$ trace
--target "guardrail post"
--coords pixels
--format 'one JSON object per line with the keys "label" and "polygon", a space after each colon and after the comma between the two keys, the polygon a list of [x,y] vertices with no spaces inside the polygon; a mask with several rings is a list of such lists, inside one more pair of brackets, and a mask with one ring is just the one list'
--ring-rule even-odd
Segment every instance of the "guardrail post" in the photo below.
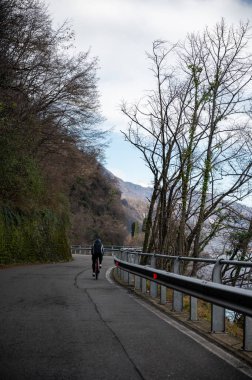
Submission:
{"label": "guardrail post", "polygon": [[[129,281],[129,272],[125,271],[123,273],[123,277],[124,283],[125,281],[128,285]],[[123,255],[123,260],[127,262],[128,262],[128,253],[126,250]]]}
{"label": "guardrail post", "polygon": [[193,321],[197,321],[198,319],[198,299],[194,297],[190,296],[190,320]]}
{"label": "guardrail post", "polygon": [[[124,280],[128,285],[129,283],[129,272],[125,271],[124,272]],[[124,259],[128,264],[129,260],[129,252],[126,251],[124,254]]]}
{"label": "guardrail post", "polygon": [[167,288],[165,286],[161,285],[160,290],[160,303],[163,305],[165,305],[167,301]]}
{"label": "guardrail post", "polygon": [[[183,308],[183,293],[175,290],[173,292],[173,299],[172,306],[172,310],[178,312],[182,312]],[[180,262],[179,257],[176,257],[176,258],[173,263],[173,273],[178,274],[180,274]]]}
{"label": "guardrail post", "polygon": [[244,319],[243,337],[243,350],[248,351],[252,351],[252,318],[247,316],[245,316]]}
{"label": "guardrail post", "polygon": [[[135,289],[137,290],[141,290],[141,278],[140,276],[136,276],[135,274]],[[135,263],[138,264],[139,262],[139,255],[137,254],[135,254]]]}
{"label": "guardrail post", "polygon": [[141,280],[141,289],[142,293],[146,294],[147,292],[147,283],[146,278],[142,277]]}
{"label": "guardrail post", "polygon": [[[128,262],[130,263],[134,263],[134,254],[133,254],[129,252],[128,257]],[[134,282],[134,275],[130,273],[129,274],[129,284],[133,284]]]}
{"label": "guardrail post", "polygon": [[142,293],[146,293],[147,289],[146,283],[146,279],[144,278],[142,278],[141,281],[141,289]]}
{"label": "guardrail post", "polygon": [[[212,333],[225,332],[225,308],[212,304],[211,307],[211,331]],[[212,281],[220,284],[222,283],[221,276],[221,272],[222,266],[220,258],[219,260],[217,260],[214,266],[212,274]]]}
{"label": "guardrail post", "polygon": [[[122,281],[124,277],[124,271],[121,267],[120,270],[120,277]],[[120,255],[120,259],[123,260],[124,258],[124,251],[122,251]]]}
{"label": "guardrail post", "polygon": [[[118,278],[119,276],[119,270],[120,270],[118,266],[117,265],[115,269],[117,276]],[[113,253],[113,258],[115,258],[115,256]],[[118,254],[119,257],[117,258],[121,257],[119,255],[119,251]]]}
{"label": "guardrail post", "polygon": [[[119,266],[118,271],[118,275],[121,280],[122,278],[122,270]],[[122,251],[120,251],[119,256],[120,259],[122,259]]]}
{"label": "guardrail post", "polygon": [[[150,296],[156,298],[157,296],[158,291],[158,287],[157,283],[156,283],[152,281],[150,281]],[[156,258],[154,254],[152,257],[151,255],[151,266],[152,268],[156,268]]]}

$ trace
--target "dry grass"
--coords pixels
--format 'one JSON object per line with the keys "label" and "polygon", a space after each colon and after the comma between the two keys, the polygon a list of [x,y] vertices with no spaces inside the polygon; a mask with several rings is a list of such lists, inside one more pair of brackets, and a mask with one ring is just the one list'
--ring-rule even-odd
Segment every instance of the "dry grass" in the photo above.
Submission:
{"label": "dry grass", "polygon": [[[199,299],[198,300],[198,319],[200,320],[204,320],[206,321],[211,322],[211,304]],[[242,339],[243,335],[243,329],[241,325],[241,323],[233,322],[228,319],[226,319],[226,332],[231,335]],[[190,296],[186,295],[184,295],[183,300],[183,310],[189,313],[190,313]],[[172,302],[173,294],[173,290],[171,289],[167,289],[167,302]]]}
{"label": "dry grass", "polygon": [[241,338],[242,340],[243,336],[243,328],[236,323],[237,322],[232,322],[228,320],[226,320],[226,332],[231,335],[235,337]]}

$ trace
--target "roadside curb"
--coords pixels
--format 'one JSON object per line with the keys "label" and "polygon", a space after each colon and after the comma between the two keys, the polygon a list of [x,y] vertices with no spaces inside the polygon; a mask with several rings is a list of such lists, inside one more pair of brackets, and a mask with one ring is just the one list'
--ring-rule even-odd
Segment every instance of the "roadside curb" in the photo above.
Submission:
{"label": "roadside curb", "polygon": [[117,275],[115,268],[111,271],[111,275],[115,282],[121,286],[129,290],[131,293],[140,298],[166,315],[172,319],[203,337],[212,343],[216,344],[219,347],[227,351],[246,363],[248,365],[252,367],[252,352],[244,351],[242,349],[242,343],[241,339],[232,336],[226,333],[221,333],[213,334],[209,329],[203,322],[199,321],[193,322],[188,319],[188,313],[185,312],[179,313],[169,310],[168,305],[161,305],[159,298],[152,298],[148,295],[136,290],[133,286],[126,283],[121,279]]}

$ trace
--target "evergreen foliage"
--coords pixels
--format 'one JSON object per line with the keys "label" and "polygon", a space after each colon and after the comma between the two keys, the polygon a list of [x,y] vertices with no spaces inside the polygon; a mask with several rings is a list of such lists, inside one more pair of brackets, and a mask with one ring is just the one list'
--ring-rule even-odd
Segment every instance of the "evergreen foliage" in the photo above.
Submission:
{"label": "evergreen foliage", "polygon": [[[51,21],[44,3],[38,0],[1,0],[0,5],[0,264],[23,262],[48,262],[71,259],[69,244],[78,242],[69,239],[79,239],[82,235],[75,236],[73,231],[75,214],[88,210],[89,219],[95,222],[91,224],[79,223],[79,227],[84,230],[85,240],[92,240],[94,228],[99,229],[102,237],[104,220],[108,226],[113,225],[114,235],[121,217],[120,210],[116,216],[113,207],[120,197],[115,191],[113,186],[100,186],[103,182],[101,172],[99,182],[95,179],[87,185],[102,156],[105,134],[98,127],[101,120],[97,87],[97,58],[91,58],[89,52],[75,54],[72,45],[74,34],[66,22],[56,30],[52,27]],[[74,211],[72,193],[74,187],[78,188],[78,206]],[[114,241],[109,235],[109,227],[107,227],[107,241]],[[99,218],[102,222],[95,225]],[[97,220],[93,215],[100,216]]]}
{"label": "evergreen foliage", "polygon": [[99,235],[105,245],[121,245],[127,236],[126,219],[122,208],[121,195],[115,184],[106,174],[103,170],[102,166],[89,156],[89,163],[91,170],[84,175],[77,177],[71,189],[70,196],[71,213],[72,217],[71,240],[77,242],[84,244],[88,244]]}
{"label": "evergreen foliage", "polygon": [[135,220],[132,224],[131,229],[131,233],[132,237],[134,237],[138,235],[139,231],[139,223],[136,221]]}

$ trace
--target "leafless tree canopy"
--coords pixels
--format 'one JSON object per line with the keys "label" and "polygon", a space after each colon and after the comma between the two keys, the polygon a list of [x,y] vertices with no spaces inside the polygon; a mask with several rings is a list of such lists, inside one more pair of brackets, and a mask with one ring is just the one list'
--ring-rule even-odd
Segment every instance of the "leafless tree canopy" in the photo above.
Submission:
{"label": "leafless tree canopy", "polygon": [[228,27],[223,20],[212,29],[206,28],[202,34],[189,34],[184,42],[171,46],[162,41],[154,41],[152,53],[148,55],[157,87],[136,105],[130,106],[122,103],[122,111],[129,119],[129,129],[124,134],[127,140],[142,152],[144,158],[153,175],[153,193],[150,203],[145,238],[144,251],[156,251],[197,257],[211,239],[223,226],[230,208],[234,202],[241,200],[251,193],[251,121],[250,110],[251,106],[252,62],[248,47],[250,39],[249,23],[241,23],[236,27]]}

